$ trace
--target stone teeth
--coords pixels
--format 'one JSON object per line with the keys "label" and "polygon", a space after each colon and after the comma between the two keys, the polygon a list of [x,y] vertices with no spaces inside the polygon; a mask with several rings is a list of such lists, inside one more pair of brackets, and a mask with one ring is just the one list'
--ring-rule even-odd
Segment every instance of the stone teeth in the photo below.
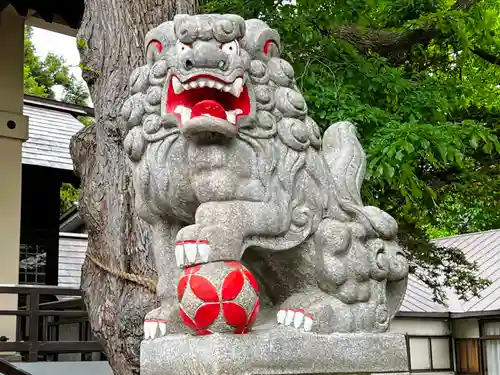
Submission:
{"label": "stone teeth", "polygon": [[223,84],[219,82],[215,82],[215,88],[219,89],[217,90],[222,90],[224,86]]}
{"label": "stone teeth", "polygon": [[202,88],[206,86],[208,82],[206,81],[208,80],[199,80],[198,83],[199,87]]}
{"label": "stone teeth", "polygon": [[179,79],[175,76],[174,75],[172,79],[172,83],[173,89],[175,94],[180,94],[184,89]]}
{"label": "stone teeth", "polygon": [[243,79],[240,77],[236,79],[232,85],[231,93],[235,96],[239,98],[243,90]]}
{"label": "stone teeth", "polygon": [[190,84],[183,84],[183,89],[185,90],[189,90],[190,88]]}
{"label": "stone teeth", "polygon": [[223,91],[228,92],[232,90],[232,86],[230,85],[226,85],[223,87]]}
{"label": "stone teeth", "polygon": [[193,89],[198,87],[199,81],[193,81],[189,83],[190,88]]}
{"label": "stone teeth", "polygon": [[208,80],[207,85],[207,86],[211,88],[215,87],[216,83],[216,82],[212,80]]}

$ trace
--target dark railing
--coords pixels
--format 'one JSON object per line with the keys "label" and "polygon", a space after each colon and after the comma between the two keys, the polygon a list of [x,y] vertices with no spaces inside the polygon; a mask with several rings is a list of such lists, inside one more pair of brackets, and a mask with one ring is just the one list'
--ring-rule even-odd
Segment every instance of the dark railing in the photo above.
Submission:
{"label": "dark railing", "polygon": [[[77,289],[49,286],[13,285],[0,285],[0,294],[17,294],[20,301],[22,296],[26,296],[26,304],[17,310],[0,310],[0,316],[17,316],[17,330],[15,342],[4,341],[0,343],[0,352],[16,352],[20,353],[24,361],[35,362],[45,359],[47,354],[80,353],[102,352],[102,346],[96,341],[58,341],[58,327],[62,324],[69,324],[77,321],[80,327],[86,327],[83,340],[89,340],[87,313],[84,309],[81,300],[81,291]],[[64,301],[41,303],[41,296],[71,296],[76,298]],[[0,362],[0,373],[2,373],[2,362]],[[53,327],[57,333],[53,334]],[[19,375],[19,373],[12,373],[12,375]],[[80,332],[80,340],[82,340],[82,336]]]}

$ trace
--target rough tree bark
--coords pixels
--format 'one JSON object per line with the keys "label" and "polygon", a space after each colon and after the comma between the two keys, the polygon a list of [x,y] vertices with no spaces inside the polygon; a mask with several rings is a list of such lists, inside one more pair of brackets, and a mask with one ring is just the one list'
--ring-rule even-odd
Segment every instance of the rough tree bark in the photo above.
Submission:
{"label": "rough tree bark", "polygon": [[147,31],[165,21],[171,20],[176,13],[193,13],[196,8],[196,0],[85,0],[85,13],[77,38],[84,73],[95,107],[96,123],[74,137],[70,147],[76,171],[82,180],[82,194],[80,202],[80,212],[86,223],[89,235],[88,256],[85,261],[82,273],[82,287],[93,333],[102,342],[115,375],[139,375],[139,345],[143,335],[143,317],[156,303],[155,294],[148,288],[129,281],[112,273],[139,275],[146,279],[156,279],[149,243],[149,229],[133,214],[133,200],[134,194],[122,142],[124,135],[120,124],[119,115],[121,107],[128,94],[128,82],[131,71],[138,66],[144,64],[143,43]]}

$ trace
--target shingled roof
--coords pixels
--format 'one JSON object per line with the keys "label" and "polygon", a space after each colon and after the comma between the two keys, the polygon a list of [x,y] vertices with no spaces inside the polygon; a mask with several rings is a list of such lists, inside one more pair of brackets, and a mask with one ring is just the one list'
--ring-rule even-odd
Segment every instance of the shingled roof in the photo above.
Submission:
{"label": "shingled roof", "polygon": [[451,316],[461,316],[494,313],[500,313],[500,261],[500,229],[488,231],[466,234],[448,237],[435,240],[436,244],[443,247],[456,248],[462,250],[469,261],[477,263],[480,277],[488,279],[492,284],[481,292],[480,298],[474,297],[467,301],[461,301],[452,290],[446,290],[447,299],[447,307],[433,301],[432,292],[428,286],[414,276],[410,276],[406,295],[400,311],[403,315],[408,313],[447,314]]}
{"label": "shingled roof", "polygon": [[4,10],[8,5],[12,5],[20,16],[25,17],[29,15],[41,18],[50,23],[55,22],[68,25],[72,28],[76,29],[80,26],[84,11],[84,1],[82,0],[63,1],[55,0],[11,0],[9,1],[0,1],[0,12]]}
{"label": "shingled roof", "polygon": [[24,103],[23,114],[29,117],[29,139],[23,144],[22,151],[22,164],[33,165],[66,170],[73,170],[73,163],[70,155],[69,148],[71,137],[83,128],[82,123],[76,119],[76,115],[92,115],[93,111],[88,108],[64,104],[59,102],[30,96],[26,96]]}

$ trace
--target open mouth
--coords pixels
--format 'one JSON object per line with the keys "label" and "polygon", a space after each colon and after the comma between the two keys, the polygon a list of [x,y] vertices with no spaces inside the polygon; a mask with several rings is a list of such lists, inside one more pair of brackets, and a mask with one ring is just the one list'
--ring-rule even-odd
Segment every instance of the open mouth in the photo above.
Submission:
{"label": "open mouth", "polygon": [[241,77],[236,78],[233,82],[225,82],[218,78],[210,75],[198,75],[185,82],[181,82],[177,76],[173,75],[168,86],[168,94],[166,100],[166,112],[178,115],[180,127],[186,124],[189,120],[199,117],[210,117],[225,120],[236,127],[238,117],[243,116],[248,116],[250,113],[250,100],[248,90]]}

